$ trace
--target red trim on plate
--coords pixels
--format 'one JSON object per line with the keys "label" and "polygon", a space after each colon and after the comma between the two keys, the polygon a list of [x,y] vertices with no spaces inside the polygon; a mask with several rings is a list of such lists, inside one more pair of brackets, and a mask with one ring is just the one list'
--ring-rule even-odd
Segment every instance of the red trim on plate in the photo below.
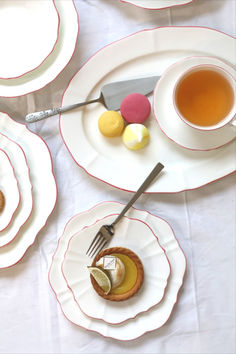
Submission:
{"label": "red trim on plate", "polygon": [[31,210],[28,216],[22,225],[20,225],[18,230],[16,234],[10,241],[5,244],[1,246],[0,247],[0,248],[5,246],[9,244],[17,237],[18,233],[22,227],[23,227],[30,217],[32,213],[33,207],[33,196],[32,192],[33,188],[31,181],[30,174],[30,170],[25,153],[21,146],[15,141],[11,139],[7,136],[4,134],[0,133],[3,137],[15,144],[20,148],[24,156],[26,165],[28,169],[28,174],[29,180],[31,187],[32,205]]}
{"label": "red trim on plate", "polygon": [[[58,17],[57,33],[55,43],[54,43],[52,48],[48,54],[42,61],[41,63],[40,63],[35,67],[17,76],[13,77],[0,77],[0,80],[10,80],[17,79],[23,76],[32,72],[38,68],[44,63],[54,50],[56,45],[58,41],[59,36],[60,22],[60,16],[55,4],[55,0],[51,0],[56,11],[57,19]],[[48,19],[49,21],[51,20],[49,19]]]}
{"label": "red trim on plate", "polygon": [[73,238],[78,236],[82,231],[93,226],[99,222],[111,216],[117,216],[120,214],[116,213],[112,214],[106,215],[106,216],[100,219],[98,219],[92,224],[84,227],[73,235],[71,237],[67,245],[67,248],[64,254],[64,258],[61,265],[61,271],[69,289],[70,289],[73,295],[75,301],[78,305],[80,309],[84,314],[84,315],[88,317],[96,320],[100,320],[108,324],[115,325],[123,324],[129,320],[134,319],[139,315],[147,312],[152,308],[160,303],[163,299],[165,295],[168,284],[168,281],[170,277],[172,270],[170,262],[166,254],[166,250],[160,245],[158,237],[156,235],[150,226],[145,222],[137,218],[133,218],[125,216],[123,217],[132,220],[138,221],[142,223],[147,226],[155,238],[159,246],[163,251],[165,255],[165,257],[168,263],[170,271],[166,281],[166,285],[165,285],[162,298],[156,303],[145,310],[138,312],[135,316],[131,317],[128,318],[120,322],[114,322],[116,323],[106,321],[102,318],[96,317],[91,316],[84,312],[79,303],[76,299],[73,289],[69,286],[68,282],[63,270],[63,265],[65,261],[66,255],[68,252],[70,244]]}
{"label": "red trim on plate", "polygon": [[10,117],[8,113],[4,112],[0,112],[6,114],[9,118],[11,120],[18,124],[22,125],[23,126],[32,134],[39,138],[45,146],[47,148],[51,162],[51,171],[53,178],[55,182],[56,193],[54,206],[53,206],[51,211],[48,216],[44,224],[39,230],[36,234],[34,238],[33,242],[30,243],[23,254],[19,260],[12,264],[6,267],[0,267],[0,269],[6,269],[12,267],[21,261],[29,248],[31,246],[35,243],[38,233],[45,227],[47,223],[49,218],[53,212],[55,208],[58,196],[58,189],[55,176],[53,169],[53,163],[51,153],[45,141],[38,135],[29,130],[29,128],[25,124],[18,122],[17,122],[12,118]]}
{"label": "red trim on plate", "polygon": [[[119,341],[124,342],[128,342],[133,341],[141,337],[146,333],[150,333],[158,329],[163,327],[167,322],[169,319],[178,300],[180,291],[183,285],[184,279],[186,272],[186,266],[185,267],[185,271],[182,278],[182,283],[180,286],[176,296],[176,300],[173,305],[171,312],[166,321],[161,326],[149,331],[144,332],[143,334],[135,338],[128,340],[123,340],[112,337],[109,337],[104,335],[97,331],[86,328],[81,325],[79,325],[68,318],[64,312],[61,304],[54,289],[50,280],[50,274],[54,259],[58,250],[60,246],[60,243],[67,228],[71,221],[78,216],[88,213],[94,209],[98,206],[105,204],[113,203],[118,204],[124,206],[125,204],[118,202],[110,201],[106,201],[108,202],[102,202],[97,204],[88,210],[79,213],[73,216],[66,224],[63,232],[61,236],[58,240],[58,242],[56,250],[52,257],[52,261],[48,274],[48,280],[51,288],[54,293],[59,304],[62,312],[66,319],[67,319],[73,324],[87,331],[96,333],[103,337],[104,338],[110,338]],[[144,212],[150,215],[160,219],[166,222],[171,229],[180,249],[185,259],[185,265],[188,265],[187,264],[187,260],[182,248],[181,247],[178,240],[175,235],[174,231],[171,225],[164,219],[151,213],[151,212],[142,209],[138,209],[132,206],[132,209]]]}
{"label": "red trim on plate", "polygon": [[9,98],[23,97],[29,94],[31,94],[39,91],[42,89],[43,89],[55,80],[56,80],[66,67],[68,65],[69,65],[75,52],[78,41],[79,32],[80,28],[79,21],[79,17],[75,4],[75,0],[71,0],[73,4],[77,15],[77,19],[78,27],[77,33],[74,50],[73,51],[69,60],[68,61],[58,74],[51,80],[41,87],[32,91],[27,92],[23,94],[21,94],[14,96],[10,96],[0,95],[0,97]]}
{"label": "red trim on plate", "polygon": [[[105,48],[114,44],[143,32],[158,30],[164,28],[168,28],[168,29],[172,28],[187,29],[191,28],[196,29],[205,29],[213,31],[219,33],[223,34],[231,38],[236,38],[221,31],[207,27],[197,26],[161,26],[151,29],[146,29],[138,31],[130,35],[124,37],[111,43],[106,45],[94,53],[80,68],[72,77],[69,82],[62,96],[61,103],[61,107],[63,104],[63,100],[66,92],[71,82],[74,78],[92,58],[105,49]],[[59,129],[62,139],[72,158],[78,166],[82,168],[88,175],[108,185],[123,191],[130,192],[136,192],[131,190],[130,190],[116,186],[95,176],[87,171],[86,168],[81,165],[76,161],[65,140],[62,133],[61,124],[62,117],[59,113]],[[195,190],[202,187],[219,180],[234,173],[236,169],[228,174],[206,183],[194,188],[188,188],[174,192],[144,192],[144,194],[162,194],[166,193],[170,194],[174,194],[191,190]],[[196,150],[191,149],[194,151]]]}
{"label": "red trim on plate", "polygon": [[184,3],[182,3],[174,5],[166,6],[166,7],[150,8],[144,7],[140,5],[134,4],[127,0],[119,0],[122,2],[126,4],[132,5],[138,8],[141,8],[145,10],[160,10],[169,9],[173,7],[180,7],[186,5],[187,5],[194,2],[196,0],[189,0],[188,2]]}
{"label": "red trim on plate", "polygon": [[[18,202],[12,213],[12,214],[8,223],[3,229],[0,229],[0,232],[4,231],[10,224],[16,211],[18,208],[21,201],[21,193],[20,193],[18,180],[17,180],[14,168],[10,159],[7,153],[1,148],[0,147],[0,152],[1,150],[6,157],[7,158],[12,170],[14,179],[16,180],[16,182],[18,193]],[[2,247],[1,245],[0,247]]]}

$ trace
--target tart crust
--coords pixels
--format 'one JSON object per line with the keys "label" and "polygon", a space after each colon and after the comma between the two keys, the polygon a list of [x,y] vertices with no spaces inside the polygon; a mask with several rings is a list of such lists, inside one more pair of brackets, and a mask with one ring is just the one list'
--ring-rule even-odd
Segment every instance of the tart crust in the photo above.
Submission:
{"label": "tart crust", "polygon": [[137,279],[135,284],[130,290],[123,294],[109,294],[105,295],[104,291],[100,288],[98,284],[91,274],[90,276],[91,282],[96,292],[102,297],[107,300],[114,301],[122,301],[126,300],[130,298],[137,293],[141,286],[143,282],[144,277],[144,273],[143,266],[139,258],[135,253],[130,250],[126,248],[120,247],[113,247],[101,251],[95,258],[92,263],[92,266],[95,266],[97,261],[104,256],[114,254],[114,253],[123,254],[129,257],[135,264],[137,268]]}
{"label": "tart crust", "polygon": [[5,204],[5,200],[4,195],[0,189],[0,213],[3,209]]}

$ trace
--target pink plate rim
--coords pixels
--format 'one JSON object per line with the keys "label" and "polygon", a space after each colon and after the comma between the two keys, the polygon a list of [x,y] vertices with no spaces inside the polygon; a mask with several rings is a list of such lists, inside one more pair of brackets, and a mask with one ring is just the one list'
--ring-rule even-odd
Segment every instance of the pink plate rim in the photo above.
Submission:
{"label": "pink plate rim", "polygon": [[9,119],[20,125],[25,127],[27,130],[27,131],[36,136],[40,139],[45,146],[48,152],[51,163],[51,171],[55,184],[56,191],[55,200],[54,204],[51,211],[46,220],[44,224],[36,234],[33,240],[28,246],[21,257],[14,263],[8,266],[4,267],[0,267],[0,269],[7,269],[12,267],[20,262],[24,257],[29,248],[35,243],[38,233],[47,225],[49,217],[50,217],[55,209],[58,197],[58,188],[53,168],[53,162],[51,153],[47,144],[43,139],[42,137],[33,132],[28,128],[26,124],[18,122],[17,122],[6,112],[0,112],[7,115]]}
{"label": "pink plate rim", "polygon": [[59,38],[60,21],[60,17],[59,13],[55,4],[55,0],[51,0],[53,4],[53,6],[56,12],[57,20],[58,18],[57,28],[57,32],[55,40],[51,50],[50,51],[42,61],[37,65],[33,68],[19,75],[10,77],[0,77],[0,80],[12,80],[17,79],[24,76],[24,75],[28,74],[32,72],[41,66],[51,54],[54,50]]}
{"label": "pink plate rim", "polygon": [[[3,227],[0,231],[1,232],[7,229],[8,225],[9,226],[13,219],[14,215],[18,208],[20,204],[21,200],[21,194],[20,192],[18,180],[16,176],[14,168],[9,156],[8,155],[6,151],[1,148],[0,149],[0,150],[6,157],[9,163],[9,165],[11,169],[13,176],[13,177],[16,182],[17,189],[18,193],[16,206],[13,208],[12,213],[6,226]],[[0,247],[2,247],[1,245]]]}
{"label": "pink plate rim", "polygon": [[73,4],[77,16],[77,20],[78,26],[77,32],[74,49],[69,59],[66,64],[55,77],[45,84],[43,86],[31,91],[29,91],[23,94],[13,96],[1,95],[0,96],[0,97],[9,98],[14,98],[23,97],[30,94],[37,92],[43,89],[53,82],[53,81],[57,79],[64,70],[70,63],[72,59],[75,52],[78,41],[79,34],[80,30],[79,15],[75,4],[75,0],[71,0]]}
{"label": "pink plate rim", "polygon": [[33,192],[33,187],[30,176],[30,170],[26,156],[24,151],[22,147],[18,143],[7,136],[5,134],[1,133],[0,134],[1,135],[12,143],[17,145],[19,147],[23,154],[28,171],[28,175],[30,184],[31,184],[31,188],[32,204],[30,212],[28,216],[24,222],[21,226],[20,224],[17,232],[13,238],[5,244],[1,246],[0,247],[1,248],[9,244],[17,237],[19,230],[23,227],[30,217],[32,213],[34,204],[32,190]]}
{"label": "pink plate rim", "polygon": [[93,226],[99,222],[111,216],[117,216],[120,214],[116,213],[114,213],[105,216],[102,218],[98,219],[90,225],[85,226],[73,235],[71,237],[67,245],[67,248],[64,254],[64,258],[61,265],[61,270],[68,287],[72,293],[75,301],[78,305],[80,309],[86,316],[92,318],[90,319],[100,320],[108,324],[115,325],[119,325],[124,323],[132,319],[134,319],[139,315],[147,312],[151,309],[159,304],[164,298],[168,284],[168,281],[171,275],[171,265],[167,255],[166,256],[166,251],[160,244],[157,236],[152,229],[146,222],[136,218],[125,216],[123,217],[132,221],[134,220],[142,223],[147,226],[153,235],[157,242],[160,248],[164,251],[165,257],[168,263],[170,271],[166,281],[166,285],[164,286],[164,290],[162,298],[156,303],[152,305],[145,310],[139,312],[135,315],[124,320],[120,322],[111,322],[107,321],[102,318],[88,315],[81,307],[79,301],[77,301],[73,290],[69,285],[66,275],[64,273],[63,269],[63,265],[64,263],[69,250],[70,244],[73,238],[77,237],[82,231]]}

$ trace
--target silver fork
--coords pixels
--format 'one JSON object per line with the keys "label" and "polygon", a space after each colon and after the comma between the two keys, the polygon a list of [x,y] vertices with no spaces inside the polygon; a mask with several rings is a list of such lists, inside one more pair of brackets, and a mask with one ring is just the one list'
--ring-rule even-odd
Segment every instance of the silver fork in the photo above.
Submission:
{"label": "silver fork", "polygon": [[108,225],[103,225],[99,230],[95,236],[88,249],[86,253],[88,256],[93,257],[103,249],[108,243],[111,239],[115,232],[115,228],[114,227],[120,220],[125,214],[133,204],[146,189],[154,179],[161,171],[164,167],[161,163],[158,163],[151,172],[136,192],[131,199],[123,209],[121,212],[113,222],[112,224]]}

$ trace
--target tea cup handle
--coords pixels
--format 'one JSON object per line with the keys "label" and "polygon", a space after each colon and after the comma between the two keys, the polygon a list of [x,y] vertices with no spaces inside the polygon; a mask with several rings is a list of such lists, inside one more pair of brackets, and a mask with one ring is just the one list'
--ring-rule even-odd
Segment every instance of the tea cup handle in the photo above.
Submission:
{"label": "tea cup handle", "polygon": [[236,128],[236,114],[231,121],[229,123],[235,130]]}

